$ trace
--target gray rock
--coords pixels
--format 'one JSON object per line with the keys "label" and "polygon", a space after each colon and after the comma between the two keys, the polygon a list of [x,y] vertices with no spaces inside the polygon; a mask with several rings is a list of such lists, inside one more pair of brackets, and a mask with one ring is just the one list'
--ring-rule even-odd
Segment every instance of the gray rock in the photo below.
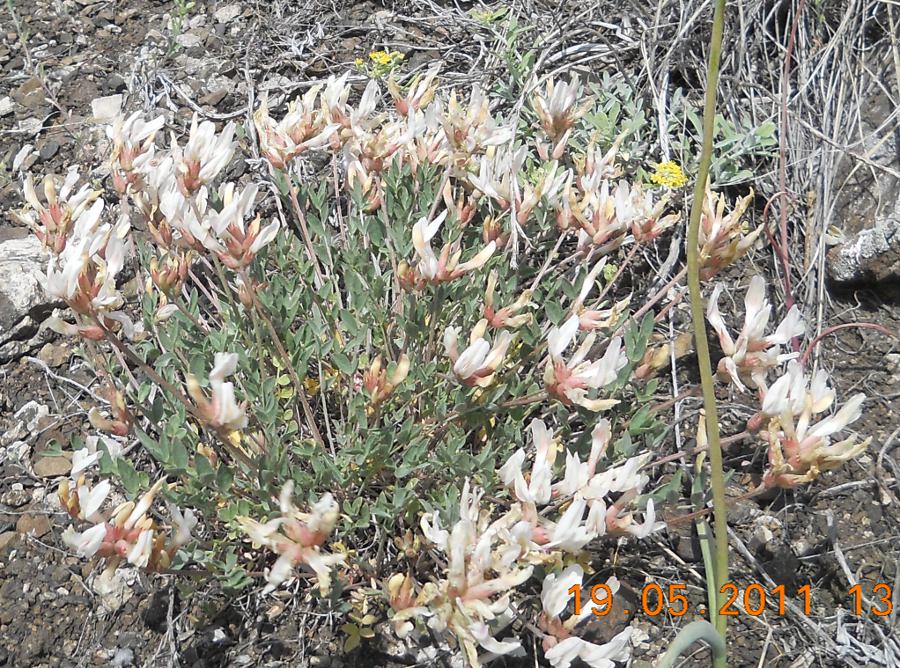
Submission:
{"label": "gray rock", "polygon": [[47,310],[47,300],[41,287],[44,281],[44,271],[45,261],[42,255],[41,244],[36,238],[31,236],[20,239],[10,239],[0,243],[0,344],[12,338],[15,332],[16,327],[23,319],[41,309]]}
{"label": "gray rock", "polygon": [[49,140],[40,148],[39,152],[40,160],[45,161],[52,159],[57,153],[60,147],[57,141]]}
{"label": "gray rock", "polygon": [[870,228],[864,229],[854,235],[845,243],[830,252],[827,264],[830,278],[836,283],[845,284],[855,284],[900,281],[900,199],[895,199],[894,210],[877,217]]}
{"label": "gray rock", "polygon": [[104,92],[111,94],[124,92],[127,88],[126,83],[122,77],[117,74],[112,74],[104,80],[101,86]]}
{"label": "gray rock", "polygon": [[218,23],[225,24],[233,20],[241,14],[241,6],[237,3],[233,3],[221,7],[214,12],[213,17]]}
{"label": "gray rock", "polygon": [[71,471],[72,467],[71,461],[66,457],[56,457],[46,456],[38,459],[33,463],[33,470],[35,475],[42,478],[54,478],[67,475]]}
{"label": "gray rock", "polygon": [[177,36],[175,40],[177,44],[185,48],[197,47],[202,45],[208,35],[205,31],[197,30],[191,30],[191,31],[183,33]]}
{"label": "gray rock", "polygon": [[114,612],[118,610],[129,600],[133,597],[134,592],[130,587],[137,581],[137,575],[134,569],[120,569],[112,571],[105,569],[95,577],[92,583],[92,589],[99,597],[102,605],[108,612]]}
{"label": "gray rock", "polygon": [[883,283],[900,281],[900,178],[893,176],[900,171],[900,135],[893,133],[885,137],[882,128],[894,109],[889,99],[882,94],[867,100],[862,106],[861,145],[857,150],[868,157],[874,163],[889,168],[885,170],[862,168],[852,157],[846,156],[838,166],[835,176],[835,183],[841,186],[835,205],[837,223],[846,238],[841,245],[831,250],[827,258],[827,269],[830,280],[839,285]]}
{"label": "gray rock", "polygon": [[41,420],[49,415],[49,408],[45,405],[41,404],[33,399],[25,404],[14,414],[14,418],[18,420],[24,426],[26,433],[31,435],[35,434],[41,429]]}
{"label": "gray rock", "polygon": [[18,508],[23,506],[30,501],[30,494],[24,490],[22,483],[16,483],[12,485],[10,490],[9,490],[0,497],[0,503],[8,506],[12,508]]}

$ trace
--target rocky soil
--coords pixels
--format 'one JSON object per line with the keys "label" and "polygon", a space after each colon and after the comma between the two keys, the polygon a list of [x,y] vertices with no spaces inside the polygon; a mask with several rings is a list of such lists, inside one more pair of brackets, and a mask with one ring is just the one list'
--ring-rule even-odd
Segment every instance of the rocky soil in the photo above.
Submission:
{"label": "rocky soil", "polygon": [[[125,93],[133,106],[163,111],[172,122],[198,111],[212,120],[244,119],[255,96],[265,91],[279,100],[302,88],[307,81],[344,68],[372,48],[398,43],[412,63],[455,57],[446,47],[465,35],[457,25],[422,28],[408,16],[423,4],[395,11],[373,3],[276,4],[263,10],[250,3],[197,3],[190,9],[172,2],[39,0],[12,3],[0,27],[0,666],[382,666],[440,662],[429,647],[410,647],[383,638],[343,657],[339,630],[308,608],[300,593],[262,599],[256,591],[235,597],[205,579],[122,571],[111,577],[68,553],[59,539],[65,519],[54,496],[57,482],[70,468],[55,446],[84,430],[95,379],[75,346],[39,327],[56,306],[41,291],[44,262],[37,242],[5,215],[20,202],[19,185],[23,170],[62,172],[81,161],[91,161],[103,139],[87,121],[93,97]],[[731,516],[735,533],[732,558],[734,583],[816,587],[810,614],[736,618],[732,635],[737,666],[886,666],[885,639],[896,633],[897,613],[883,620],[857,619],[847,613],[851,582],[892,584],[900,606],[900,468],[897,464],[900,385],[900,353],[896,343],[871,330],[846,329],[826,338],[819,349],[819,362],[832,372],[841,397],[860,390],[873,398],[858,431],[874,437],[868,453],[852,466],[808,490],[735,504]],[[829,257],[830,287],[824,326],[857,321],[875,322],[894,332],[900,331],[900,305],[895,283],[900,277],[899,147],[895,144],[863,152],[888,169],[855,171],[858,194],[847,198],[843,242]],[[693,608],[703,602],[702,563],[695,537],[687,529],[674,529],[649,546],[646,554],[617,561],[617,573],[626,587],[638,593],[648,571],[662,583],[686,583]],[[643,633],[633,666],[648,666],[684,619],[639,616],[633,621]],[[732,465],[759,468],[759,452],[737,448],[727,453]],[[596,622],[593,631],[600,638],[635,614]],[[735,498],[753,485],[749,477],[731,481]],[[240,159],[230,167],[232,178],[254,168]],[[873,108],[872,125],[880,125],[888,111]],[[685,665],[705,665],[706,653],[698,652]],[[726,415],[736,404],[723,394]]]}

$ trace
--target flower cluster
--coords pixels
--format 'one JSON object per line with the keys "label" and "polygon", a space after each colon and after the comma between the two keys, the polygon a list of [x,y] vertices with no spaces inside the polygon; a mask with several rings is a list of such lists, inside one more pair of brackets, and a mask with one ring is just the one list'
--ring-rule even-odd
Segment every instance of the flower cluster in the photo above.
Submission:
{"label": "flower cluster", "polygon": [[699,245],[700,275],[702,280],[708,280],[748,252],[762,232],[763,225],[749,232],[742,218],[753,197],[752,192],[736,202],[732,210],[726,214],[726,200],[724,195],[714,193],[707,184],[701,216],[698,241]]}
{"label": "flower cluster", "polygon": [[237,353],[215,353],[215,366],[209,374],[209,382],[212,392],[211,399],[206,397],[195,377],[188,373],[187,380],[187,385],[190,396],[196,403],[199,415],[211,426],[217,429],[221,428],[230,432],[240,430],[247,426],[248,420],[245,410],[246,404],[242,406],[236,403],[233,383],[225,381],[226,377],[233,374],[237,367],[238,357]]}
{"label": "flower cluster", "polygon": [[616,380],[619,370],[625,366],[627,359],[623,350],[621,337],[613,337],[609,342],[603,357],[593,360],[587,360],[596,340],[596,333],[590,333],[568,360],[563,357],[564,353],[577,338],[581,322],[580,315],[572,315],[559,327],[553,327],[547,335],[547,340],[549,355],[545,365],[544,380],[548,393],[566,405],[577,405],[591,411],[599,411],[608,409],[617,404],[619,400],[613,399],[589,398],[589,392],[605,387]]}
{"label": "flower cluster", "polygon": [[[669,204],[688,179],[676,163],[661,162],[647,184],[627,178],[620,157],[624,134],[607,147],[581,121],[590,107],[577,78],[549,82],[532,96],[523,125],[497,115],[483,90],[438,95],[436,67],[401,85],[388,76],[384,108],[381,82],[370,80],[356,91],[348,73],[309,87],[275,118],[263,96],[248,128],[261,157],[242,186],[226,178],[244,135],[233,122],[219,126],[194,116],[184,136],[163,135],[166,118],[122,113],[120,95],[94,101],[94,118],[105,123],[114,206],[77,172],[24,181],[25,209],[17,214],[50,252],[46,289],[71,307],[75,322],[50,321],[57,331],[115,343],[124,374],[144,376],[107,389],[108,408],[88,413],[98,433],[73,455],[71,476],[58,492],[69,515],[92,525],[81,533],[70,527],[63,538],[79,555],[165,570],[198,522],[193,513],[170,506],[171,531],[157,523],[150,510],[166,484],[161,478],[138,500],[102,513],[111,484],[88,484],[85,472],[104,456],[123,457],[124,438],[146,418],[163,440],[182,433],[190,447],[150,449],[161,470],[184,476],[192,499],[200,499],[211,479],[227,481],[208,507],[233,520],[254,547],[274,552],[266,594],[307,568],[325,596],[350,552],[330,539],[342,513],[338,501],[365,489],[391,494],[398,523],[442,497],[420,492],[428,465],[414,455],[440,423],[431,451],[446,430],[471,429],[467,400],[484,414],[498,406],[579,410],[570,425],[591,443],[588,452],[564,446],[540,418],[530,422],[532,448],[519,448],[479,488],[465,480],[456,512],[427,512],[408,533],[407,556],[427,541],[421,560],[384,580],[392,626],[401,637],[427,629],[460,648],[469,665],[522,651],[518,624],[530,614],[550,666],[566,668],[578,661],[606,668],[629,658],[630,628],[601,645],[579,636],[586,614],[567,615],[568,592],[585,580],[590,548],[603,540],[643,539],[664,526],[646,493],[648,454],[612,460],[630,433],[645,433],[635,414],[614,448],[613,423],[632,413],[618,392],[632,377],[644,378],[662,367],[688,334],[681,333],[665,346],[647,348],[658,312],[625,329],[633,297],[606,298],[628,262],[652,257],[652,245],[681,219]],[[718,308],[722,285],[714,289],[706,316],[722,343],[719,378],[759,392],[763,410],[748,427],[768,445],[767,486],[791,487],[808,481],[864,450],[869,441],[831,438],[859,417],[862,394],[823,420],[835,397],[821,371],[810,379],[784,347],[805,330],[799,309],[793,307],[771,334],[764,281],[755,276],[746,295],[743,328],[733,337]],[[706,188],[699,245],[702,278],[710,278],[750,250],[762,228],[750,231],[743,219],[753,194],[727,208],[725,198]],[[294,481],[282,485],[278,514],[253,520],[251,508],[269,508],[271,476],[291,469],[293,447],[243,451],[246,440],[315,443],[333,456],[327,466],[314,459],[293,472],[311,506],[304,512],[293,503]],[[144,322],[132,323],[123,290],[125,268],[139,254],[137,286],[145,286]],[[304,185],[310,153],[324,158],[335,201]],[[536,261],[527,289],[514,288],[507,272],[522,248]],[[283,238],[264,267],[257,257],[280,236],[283,212],[293,213],[301,239]],[[399,53],[372,52],[365,70],[387,77],[403,59]],[[155,423],[160,389],[189,424]],[[488,421],[506,439],[521,428],[498,410]],[[538,574],[541,606],[528,607],[522,590]],[[213,359],[207,382],[197,376],[207,362],[179,337],[192,340]],[[262,193],[274,192],[280,216],[269,218]],[[679,281],[677,277],[639,309],[647,312]],[[535,322],[536,307],[546,302],[553,321]],[[240,359],[260,366],[234,381]],[[283,276],[286,267],[311,267],[310,276]],[[125,395],[151,405],[150,411],[130,410]],[[606,256],[627,248],[623,265],[613,267]],[[635,402],[646,403],[656,390],[635,388]],[[567,311],[557,308],[556,291],[572,299]],[[405,472],[389,467],[390,454],[399,453]],[[349,498],[344,511],[350,516],[364,499]],[[787,372],[769,386],[769,377],[790,360]],[[218,438],[224,457],[200,436]],[[601,294],[591,297],[602,273],[606,280]],[[614,593],[620,584],[611,576],[605,584]],[[377,277],[361,272],[371,260]],[[170,360],[188,368],[163,370]],[[455,492],[463,473],[448,481]]]}
{"label": "flower cluster", "polygon": [[264,523],[260,523],[248,517],[240,516],[235,519],[256,547],[265,546],[280,555],[267,576],[269,584],[266,591],[272,591],[289,578],[297,566],[306,565],[316,574],[321,594],[326,596],[330,590],[332,568],[344,562],[344,555],[324,552],[321,548],[332,531],[339,517],[338,505],[331,494],[325,494],[314,504],[309,513],[302,513],[292,502],[293,482],[289,480],[283,487],[279,499],[281,515]]}
{"label": "flower cluster", "polygon": [[679,164],[671,160],[668,160],[656,165],[654,173],[650,176],[652,183],[671,189],[683,188],[687,183],[687,177]]}
{"label": "flower cluster", "polygon": [[[168,568],[176,551],[191,540],[191,533],[198,522],[191,510],[183,511],[169,504],[174,535],[167,537],[166,533],[148,514],[151,509],[156,495],[165,483],[164,479],[159,480],[135,503],[130,501],[121,504],[108,513],[100,513],[111,489],[110,481],[104,480],[92,488],[82,475],[75,480],[64,480],[59,489],[58,495],[63,506],[72,517],[94,525],[80,533],[70,526],[62,534],[63,542],[84,558],[101,557],[107,559],[108,569],[115,569],[123,559],[132,565],[153,571]],[[73,460],[73,476],[76,468]]]}
{"label": "flower cluster", "polygon": [[[812,418],[828,409],[835,400],[835,391],[829,387],[827,372],[819,369],[810,380],[797,359],[799,353],[782,353],[782,348],[794,338],[805,334],[805,324],[797,305],[791,308],[772,334],[766,334],[772,308],[765,296],[765,280],[759,276],[753,276],[746,294],[744,323],[736,339],[732,338],[717,305],[723,286],[719,283],[713,290],[707,309],[707,319],[717,333],[724,355],[718,363],[718,377],[743,391],[747,386],[758,391],[762,404],[762,411],[747,424],[768,447],[769,466],[763,477],[763,484],[770,487],[793,487],[815,480],[822,472],[833,469],[864,451],[871,440],[858,441],[854,435],[833,444],[829,438],[859,418],[865,394],[855,394],[836,414],[815,424]],[[777,372],[780,376],[769,387],[768,376]]]}
{"label": "flower cluster", "polygon": [[796,355],[781,353],[781,348],[794,337],[801,336],[806,330],[798,307],[794,305],[772,334],[765,335],[772,309],[765,297],[765,280],[759,276],[753,276],[745,298],[745,317],[743,326],[736,340],[732,338],[719,311],[718,304],[723,285],[717,284],[709,300],[706,317],[717,333],[721,347],[725,355],[718,364],[719,379],[732,381],[739,389],[744,390],[746,385],[754,389],[765,387],[767,373]]}
{"label": "flower cluster", "polygon": [[828,384],[827,374],[821,369],[810,378],[796,361],[790,361],[786,372],[765,393],[762,405],[762,414],[766,420],[759,436],[768,446],[769,467],[764,477],[766,486],[793,487],[815,480],[822,472],[834,469],[865,451],[872,438],[858,441],[855,434],[833,443],[830,437],[844,429],[860,417],[865,394],[857,393],[835,413],[814,423],[815,416],[827,411],[834,402],[835,392]]}
{"label": "flower cluster", "polygon": [[558,445],[543,421],[535,420],[530,425],[535,454],[527,480],[522,470],[528,456],[523,448],[516,451],[498,472],[502,481],[509,488],[514,501],[504,515],[492,520],[492,510],[482,506],[483,493],[465,483],[460,497],[459,518],[448,531],[437,512],[422,517],[422,530],[427,540],[447,557],[446,577],[422,585],[416,594],[416,584],[410,576],[396,575],[388,582],[394,627],[403,635],[411,633],[416,619],[424,620],[433,631],[449,632],[461,646],[470,666],[481,666],[481,649],[493,655],[515,653],[521,646],[515,638],[496,639],[521,611],[516,608],[510,595],[532,577],[536,564],[545,566],[540,624],[547,634],[544,640],[545,656],[554,668],[567,668],[577,656],[592,666],[607,666],[600,659],[628,658],[628,628],[606,645],[596,645],[575,636],[575,629],[585,616],[561,620],[575,574],[580,583],[581,567],[560,567],[567,560],[576,559],[591,541],[608,534],[644,537],[664,526],[656,522],[652,499],[646,503],[644,523],[638,524],[628,506],[634,502],[649,478],[639,472],[643,458],[633,458],[619,466],[596,470],[611,437],[610,424],[602,419],[592,434],[592,448],[587,462],[582,462],[576,453],[568,452],[563,478],[554,483],[554,466]]}

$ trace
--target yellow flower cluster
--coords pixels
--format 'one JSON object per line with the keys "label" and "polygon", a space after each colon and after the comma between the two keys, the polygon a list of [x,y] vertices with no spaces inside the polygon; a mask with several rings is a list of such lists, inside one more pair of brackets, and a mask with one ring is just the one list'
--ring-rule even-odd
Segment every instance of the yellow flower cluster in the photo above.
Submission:
{"label": "yellow flower cluster", "polygon": [[684,187],[687,182],[687,177],[679,164],[671,160],[657,164],[654,172],[651,176],[652,183],[672,189]]}
{"label": "yellow flower cluster", "polygon": [[388,52],[381,50],[377,51],[373,51],[369,53],[369,58],[376,66],[390,66],[395,64],[404,59],[404,55],[398,51]]}
{"label": "yellow flower cluster", "polygon": [[357,69],[363,71],[376,78],[381,78],[391,73],[405,58],[404,54],[398,51],[393,51],[389,52],[382,50],[377,50],[369,52],[367,61],[360,57],[358,57],[354,60],[354,64]]}

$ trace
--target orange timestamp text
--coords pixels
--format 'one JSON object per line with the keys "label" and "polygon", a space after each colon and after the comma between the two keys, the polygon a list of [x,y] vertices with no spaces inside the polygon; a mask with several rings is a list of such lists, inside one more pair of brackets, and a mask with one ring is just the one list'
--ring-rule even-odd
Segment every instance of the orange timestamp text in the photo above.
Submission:
{"label": "orange timestamp text", "polygon": [[[725,601],[718,611],[718,615],[735,616],[744,613],[753,616],[759,616],[768,608],[775,614],[784,616],[786,605],[793,605],[806,615],[811,613],[812,586],[808,584],[799,587],[791,594],[784,585],[778,585],[768,590],[758,583],[752,583],[743,588],[733,583],[726,583],[719,592],[724,595]],[[683,616],[692,610],[685,593],[688,587],[684,584],[674,583],[664,586],[653,582],[643,585],[640,594],[640,612],[649,616],[656,616],[663,613],[677,617]],[[892,587],[884,583],[876,583],[872,590],[872,599],[867,598],[860,583],[848,589],[848,600],[850,611],[858,617],[868,613],[881,618],[892,614],[893,608]],[[587,589],[575,584],[566,591],[572,598],[575,616],[580,615],[584,605],[591,605],[591,613],[602,618],[613,610],[613,593],[609,585],[600,583]],[[694,610],[699,614],[706,615],[708,610],[702,606]],[[797,602],[786,602],[793,597]]]}

